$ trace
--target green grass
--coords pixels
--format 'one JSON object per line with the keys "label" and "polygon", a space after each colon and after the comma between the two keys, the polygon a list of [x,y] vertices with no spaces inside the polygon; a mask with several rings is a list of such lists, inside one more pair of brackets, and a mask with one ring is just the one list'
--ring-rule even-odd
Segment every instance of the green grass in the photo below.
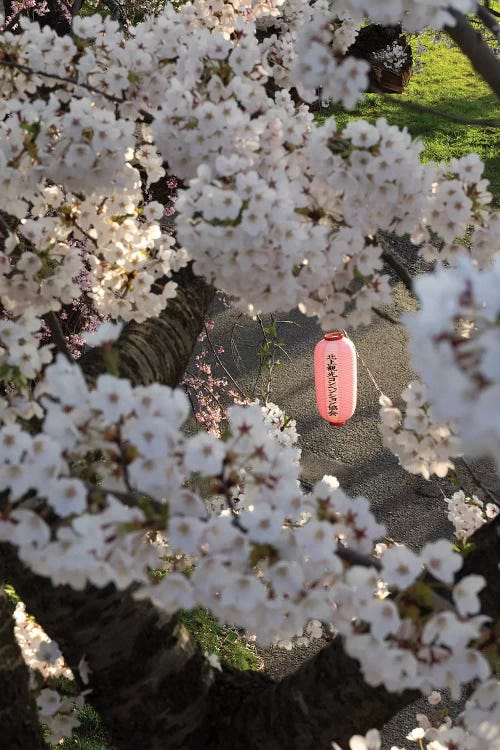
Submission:
{"label": "green grass", "polygon": [[414,55],[419,41],[427,47],[427,52],[422,56],[423,70],[413,75],[409,85],[403,94],[384,97],[376,94],[368,94],[363,102],[352,112],[346,112],[340,105],[327,110],[318,117],[324,119],[333,114],[341,128],[351,119],[363,118],[373,122],[379,117],[386,117],[390,123],[401,127],[406,126],[413,137],[420,138],[424,143],[423,160],[447,161],[453,157],[459,157],[471,152],[477,152],[485,164],[485,176],[490,182],[490,189],[496,195],[500,194],[500,130],[491,128],[470,126],[450,121],[436,114],[424,114],[412,112],[402,106],[398,102],[412,102],[463,118],[484,119],[500,118],[500,109],[497,98],[473,70],[469,62],[457,47],[448,48],[444,42],[436,43],[428,33],[411,40]]}
{"label": "green grass", "polygon": [[85,705],[79,715],[80,725],[73,733],[72,737],[63,741],[61,744],[54,746],[55,750],[87,750],[115,750],[107,737],[100,718],[96,711],[89,705]]}
{"label": "green grass", "polygon": [[239,670],[258,670],[262,668],[261,662],[252,648],[238,633],[235,628],[223,625],[205,609],[198,607],[193,609],[181,611],[179,617],[191,635],[205,652],[216,655],[222,663]]}

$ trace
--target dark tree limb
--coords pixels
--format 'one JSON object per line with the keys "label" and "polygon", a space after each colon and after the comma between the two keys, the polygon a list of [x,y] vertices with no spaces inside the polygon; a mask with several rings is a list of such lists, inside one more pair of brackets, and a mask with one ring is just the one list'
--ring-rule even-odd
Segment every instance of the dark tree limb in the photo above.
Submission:
{"label": "dark tree limb", "polygon": [[456,24],[445,28],[446,32],[468,58],[476,71],[486,82],[497,96],[500,96],[500,59],[495,56],[481,36],[481,34],[472,27],[463,14],[453,9],[448,8],[449,13],[456,19]]}
{"label": "dark tree limb", "polygon": [[[167,385],[174,386],[178,384],[183,375],[194,346],[214,297],[215,290],[202,279],[194,275],[189,266],[174,276],[178,286],[176,297],[168,301],[167,306],[158,318],[151,318],[142,323],[128,323],[114,347],[117,356],[120,376],[127,378],[134,384],[146,385],[156,382]],[[102,348],[96,348],[85,354],[79,359],[79,363],[89,380],[93,380],[100,374],[106,371]]]}
{"label": "dark tree limb", "polygon": [[492,8],[484,5],[478,4],[476,13],[478,17],[482,22],[484,26],[490,30],[494,35],[498,36],[499,28],[499,23],[500,13]]}
{"label": "dark tree limb", "polygon": [[9,602],[2,588],[0,586],[0,734],[2,747],[11,750],[47,750],[47,746],[44,741],[42,735],[35,703],[29,689],[29,672],[21,653],[14,634],[14,623]]}
{"label": "dark tree limb", "polygon": [[[92,702],[101,715],[113,743],[121,750],[134,750],[139,746],[159,750],[281,750],[327,750],[333,740],[345,748],[350,736],[384,724],[392,716],[418,696],[414,690],[392,695],[383,688],[366,686],[358,663],[346,655],[341,639],[337,638],[293,674],[276,684],[258,672],[213,671],[176,618],[167,619],[147,601],[135,602],[132,590],[117,592],[111,585],[102,590],[90,587],[83,591],[51,586],[50,582],[25,569],[17,559],[14,549],[0,544],[0,578],[11,581],[28,607],[48,633],[58,641],[69,664],[76,673],[79,660],[85,656],[91,670]],[[476,548],[467,558],[461,576],[473,573],[484,575],[488,584],[482,594],[483,612],[495,620],[500,619],[500,592],[498,574],[500,547],[499,518],[478,531],[473,538]]]}
{"label": "dark tree limb", "polygon": [[[56,639],[68,664],[79,682],[78,664],[84,655],[90,670],[90,682],[85,687],[92,690],[91,702],[101,715],[114,745],[125,750],[146,746],[150,750],[165,750],[169,747],[184,747],[186,738],[201,721],[210,707],[207,698],[212,679],[212,669],[178,620],[164,616],[148,601],[134,601],[132,590],[118,592],[112,585],[102,589],[88,586],[84,591],[75,591],[67,586],[52,586],[49,580],[27,570],[16,558],[15,549],[4,543],[0,548],[0,579],[11,581],[30,612],[50,635]],[[31,750],[31,745],[23,745],[21,750]]]}
{"label": "dark tree limb", "polygon": [[408,290],[413,293],[413,281],[410,274],[406,268],[390,250],[386,249],[381,254],[382,260],[393,270]]}
{"label": "dark tree limb", "polygon": [[51,311],[43,316],[44,320],[50,331],[52,342],[55,346],[57,351],[62,352],[69,362],[73,362],[74,360],[69,349],[68,344],[63,332],[60,321],[55,312]]}
{"label": "dark tree limb", "polygon": [[500,514],[491,522],[483,526],[471,537],[474,547],[472,551],[468,553],[462,569],[459,574],[459,579],[471,574],[481,574],[486,580],[486,585],[480,594],[482,613],[487,615],[495,622],[500,622],[500,577],[499,573],[500,555]]}

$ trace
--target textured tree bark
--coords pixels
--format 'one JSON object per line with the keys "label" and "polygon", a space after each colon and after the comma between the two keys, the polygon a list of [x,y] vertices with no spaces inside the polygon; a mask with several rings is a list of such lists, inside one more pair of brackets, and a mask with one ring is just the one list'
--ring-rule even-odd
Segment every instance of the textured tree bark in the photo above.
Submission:
{"label": "textured tree bark", "polygon": [[345,654],[339,637],[291,676],[277,684],[258,672],[214,671],[176,618],[166,618],[147,601],[135,602],[131,591],[117,592],[112,586],[102,590],[89,587],[81,593],[66,587],[53,587],[48,580],[35,575],[19,563],[13,549],[0,544],[0,574],[12,582],[30,611],[49,634],[57,640],[69,665],[78,676],[78,662],[84,655],[90,669],[90,700],[102,717],[114,745],[121,750],[201,750],[321,750],[329,748],[332,740],[345,744],[351,735],[385,723],[392,715],[415,698],[416,693],[392,694],[366,685],[356,662]]}
{"label": "textured tree bark", "polygon": [[213,688],[213,703],[217,710],[208,716],[201,733],[192,737],[189,750],[202,747],[214,750],[330,750],[333,740],[345,748],[352,734],[364,733],[371,728],[382,727],[392,716],[419,696],[416,691],[406,691],[401,694],[392,694],[380,687],[374,688],[366,685],[357,662],[345,654],[342,640],[339,636],[315,656],[306,662],[294,673],[280,682],[265,686],[252,683],[246,673],[223,673]]}
{"label": "textured tree bark", "polygon": [[6,595],[0,587],[0,728],[1,746],[7,750],[46,750],[47,747],[43,739],[34,701],[29,690],[29,674],[14,634],[14,622]]}
{"label": "textured tree bark", "polygon": [[[184,374],[188,361],[214,297],[215,289],[199,277],[195,277],[189,265],[176,274],[174,278],[178,285],[177,296],[168,301],[167,307],[158,318],[151,318],[140,324],[133,322],[127,325],[114,348],[118,358],[118,368],[121,377],[128,378],[135,385],[146,385],[156,382],[172,386],[176,386]],[[94,380],[100,374],[106,371],[106,366],[101,348],[96,348],[81,357],[79,363],[89,380]]]}
{"label": "textured tree bark", "polygon": [[[79,662],[84,656],[90,670],[90,683],[84,687],[92,690],[90,701],[101,715],[114,745],[123,750],[142,748],[149,750],[186,747],[187,738],[203,720],[210,708],[209,691],[213,678],[212,669],[181,623],[175,617],[169,618],[156,610],[149,601],[135,601],[132,591],[117,591],[111,586],[104,589],[89,587],[83,591],[75,591],[68,587],[53,587],[48,579],[37,576],[20,564],[12,547],[4,543],[0,548],[0,578],[13,582],[17,592],[41,626],[57,641],[69,666],[82,687],[78,669]],[[25,702],[19,695],[20,713]],[[30,750],[31,746],[26,743],[21,750]]]}

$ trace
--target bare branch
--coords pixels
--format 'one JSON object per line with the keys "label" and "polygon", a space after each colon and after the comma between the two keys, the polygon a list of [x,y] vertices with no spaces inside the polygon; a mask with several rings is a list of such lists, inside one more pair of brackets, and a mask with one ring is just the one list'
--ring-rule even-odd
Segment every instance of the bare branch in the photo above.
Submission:
{"label": "bare branch", "polygon": [[500,97],[500,59],[496,57],[483,39],[478,31],[474,30],[463,14],[452,8],[448,8],[449,13],[456,19],[456,25],[445,27],[446,32],[468,58],[476,71],[486,82],[495,94]]}
{"label": "bare branch", "polygon": [[57,350],[62,353],[67,358],[69,362],[73,363],[74,359],[70,351],[59,320],[54,311],[50,311],[43,316],[43,318],[50,331],[52,340]]}
{"label": "bare branch", "polygon": [[377,316],[386,321],[394,325],[399,325],[399,326],[403,325],[400,321],[378,307],[372,305],[372,310]]}
{"label": "bare branch", "polygon": [[498,18],[500,17],[500,13],[491,8],[487,8],[484,6],[479,4],[476,13],[478,17],[487,28],[496,36],[498,36],[500,29]]}
{"label": "bare branch", "polygon": [[83,4],[84,0],[74,0],[72,7],[72,15],[73,17],[77,15],[80,11]]}
{"label": "bare branch", "polygon": [[1,59],[0,64],[6,67],[14,68],[27,75],[36,75],[43,78],[52,79],[83,88],[90,92],[95,93],[107,99],[116,103],[123,104],[126,100],[125,98],[115,96],[99,89],[89,84],[83,83],[76,79],[54,73],[49,73],[44,71],[36,70],[26,65],[9,60]]}
{"label": "bare branch", "polygon": [[382,260],[395,272],[409,291],[413,293],[413,284],[411,276],[407,270],[403,265],[387,248],[381,255]]}

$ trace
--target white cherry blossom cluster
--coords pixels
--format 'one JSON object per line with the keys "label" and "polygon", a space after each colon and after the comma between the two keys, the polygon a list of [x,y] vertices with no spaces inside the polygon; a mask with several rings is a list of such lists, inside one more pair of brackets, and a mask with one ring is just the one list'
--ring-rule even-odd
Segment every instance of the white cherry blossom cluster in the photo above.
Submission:
{"label": "white cherry blossom cluster", "polygon": [[447,715],[443,715],[443,711],[439,711],[436,716],[429,716],[425,714],[417,714],[417,727],[407,735],[407,739],[418,743],[420,748],[424,747],[425,741],[427,750],[493,750],[498,747],[500,739],[500,683],[492,679],[479,685],[472,693],[465,706],[464,710],[453,720]]}
{"label": "white cherry blossom cluster", "polygon": [[444,477],[455,468],[451,458],[462,455],[461,444],[452,423],[446,423],[438,419],[429,404],[425,386],[418,381],[412,381],[401,395],[405,405],[403,411],[393,405],[392,401],[384,394],[379,398],[381,423],[379,427],[383,443],[398,459],[401,466],[410,473],[422,475],[428,481],[432,475]]}
{"label": "white cherry blossom cluster", "polygon": [[[488,222],[484,209],[488,199],[477,162],[456,161],[451,172],[418,162],[421,146],[382,120],[375,125],[352,123],[339,135],[333,121],[318,129],[306,106],[297,107],[286,90],[269,96],[269,39],[259,43],[254,22],[243,5],[233,33],[224,35],[212,21],[224,8],[187,4],[178,9],[168,4],[158,17],[146,19],[125,39],[116,22],[93,17],[74,20],[75,41],[59,42],[56,33],[24,20],[24,34],[5,34],[0,41],[5,59],[16,68],[2,67],[5,117],[0,127],[0,156],[6,209],[22,222],[8,240],[4,282],[19,300],[26,289],[40,313],[80,296],[74,277],[87,273],[91,296],[102,315],[140,320],[159,313],[176,290],[165,278],[192,257],[196,270],[239,299],[239,307],[254,314],[285,305],[301,305],[307,314],[317,315],[325,327],[369,322],[371,306],[388,300],[389,284],[380,274],[380,250],[373,238],[380,228],[410,234],[420,243],[431,226],[452,255],[456,233],[473,220],[482,224],[471,244],[482,258],[497,226]],[[328,86],[351,86],[355,76],[349,67],[359,62],[340,58],[356,32],[342,5],[333,13],[321,2],[305,9],[297,3],[282,6],[283,16],[267,15],[284,28],[291,60],[319,55],[324,44],[337,69],[327,72],[327,81],[315,80],[311,93],[320,85],[328,97]],[[160,236],[161,208],[144,202],[142,190],[163,175],[162,159],[187,183],[178,202],[177,236],[188,254]],[[299,39],[300,34],[318,32],[318,44]],[[85,241],[85,259],[72,242],[74,238]],[[251,273],[256,282],[249,299],[247,280]],[[60,56],[57,63],[48,50],[52,44]],[[457,214],[450,229],[450,206]],[[346,224],[353,232],[341,233]]]}
{"label": "white cherry blossom cluster", "polygon": [[497,417],[500,388],[500,339],[498,290],[500,282],[500,263],[499,259],[486,271],[479,271],[467,257],[462,256],[456,269],[441,269],[416,281],[416,292],[422,302],[419,312],[407,315],[405,321],[410,332],[410,350],[413,368],[425,381],[430,402],[438,418],[455,424],[465,452],[469,455],[491,455],[500,465],[500,428]]}
{"label": "white cherry blossom cluster", "polygon": [[84,706],[84,693],[73,696],[63,696],[60,691],[53,687],[56,680],[62,678],[73,681],[73,673],[66,664],[57,643],[51,639],[32,617],[27,614],[25,604],[18,600],[13,614],[14,622],[14,633],[23,658],[30,670],[30,689],[35,697],[40,721],[50,729],[50,734],[47,738],[49,742],[56,744],[66,737],[70,737],[73,731],[80,723],[76,715]]}
{"label": "white cherry blossom cluster", "polygon": [[[24,311],[15,320],[7,318],[0,319],[0,379],[5,382],[19,385],[38,376],[44,365],[48,364],[52,359],[52,347],[48,345],[41,345],[39,335],[42,321],[29,309]],[[6,408],[8,403],[2,398]]]}
{"label": "white cherry blossom cluster", "polygon": [[[16,545],[21,560],[55,582],[81,589],[89,582],[96,586],[141,584],[137,596],[148,597],[167,612],[199,605],[209,608],[219,619],[238,624],[262,641],[286,644],[312,620],[329,623],[344,636],[348,653],[359,659],[367,681],[390,689],[447,687],[456,692],[461,684],[490,675],[487,663],[474,646],[481,636],[486,618],[476,616],[483,579],[473,575],[451,587],[462,560],[446,541],[427,544],[418,556],[405,548],[391,548],[382,553],[382,572],[357,564],[356,555],[369,556],[386,529],[375,521],[366,498],[348,498],[333,477],[324,477],[307,495],[300,489],[295,432],[275,407],[233,406],[229,413],[229,432],[223,441],[203,432],[189,438],[181,429],[189,410],[184,392],[157,385],[132,388],[127,381],[101,374],[94,389],[88,389],[78,368],[59,356],[47,369],[39,390],[46,413],[41,434],[32,436],[15,423],[0,429],[3,463],[0,469],[0,488],[9,494],[0,525],[0,538]],[[449,587],[457,613],[432,606],[432,586],[416,581],[424,569]],[[210,512],[208,500],[217,495],[228,506],[222,514]],[[427,608],[415,622],[407,613],[424,600]],[[387,599],[387,586],[400,590],[394,599]],[[164,566],[168,572],[163,578],[149,575]],[[174,559],[189,559],[189,570]],[[89,465],[90,453],[103,457]],[[56,525],[49,524],[51,513],[59,520]]]}
{"label": "white cherry blossom cluster", "polygon": [[[60,357],[50,366],[50,348],[34,344],[42,316],[81,296],[76,277],[86,276],[89,297],[104,316],[141,321],[160,312],[176,288],[168,276],[191,259],[197,272],[236,297],[239,308],[254,313],[298,305],[329,329],[369,322],[371,306],[389,300],[389,280],[380,274],[379,230],[410,234],[416,244],[436,235],[440,258],[454,258],[458,238],[473,224],[470,261],[417,282],[423,309],[409,322],[415,366],[429,386],[429,397],[408,390],[405,417],[386,400],[382,405],[386,432],[403,464],[426,475],[445,473],[457,447],[454,419],[464,445],[500,456],[498,408],[500,382],[499,263],[488,265],[498,246],[498,219],[488,217],[489,196],[479,160],[473,156],[442,166],[420,164],[421,144],[385,121],[350,123],[341,133],[332,119],[319,128],[307,106],[296,106],[290,92],[272,90],[295,82],[303,98],[330,97],[352,107],[366,83],[366,65],[341,57],[353,33],[353,22],[368,11],[373,20],[392,23],[404,13],[407,26],[451,23],[452,17],[441,0],[393,0],[375,5],[349,0],[330,10],[322,3],[300,10],[300,3],[222,3],[198,1],[144,20],[125,39],[116,22],[97,17],[74,20],[74,41],[23,20],[24,33],[0,37],[0,181],[4,210],[12,217],[0,258],[0,299],[7,316],[0,326],[1,363],[11,374],[39,380],[35,393],[2,400],[0,487],[2,494],[0,537],[17,547],[21,560],[56,584],[137,587],[139,593],[167,611],[201,605],[266,642],[288,642],[311,621],[331,624],[344,636],[348,653],[359,659],[367,682],[392,689],[447,687],[457,696],[461,684],[490,677],[490,669],[478,646],[485,626],[477,595],[485,580],[473,575],[452,586],[462,560],[445,541],[428,544],[418,555],[403,547],[384,551],[381,570],[352,562],[361,556],[366,564],[384,531],[364,498],[348,498],[333,477],[326,477],[307,494],[300,488],[295,426],[271,405],[233,406],[224,441],[203,433],[189,437],[183,430],[189,407],[184,393],[155,384],[137,388],[107,373],[90,389],[79,368]],[[175,238],[161,235],[162,206],[147,198],[147,191],[164,173],[163,161],[181,180]],[[446,608],[433,585],[419,579],[425,569],[447,587],[453,604]],[[32,435],[15,416],[38,410],[41,432]],[[39,704],[45,716],[55,715],[57,699],[46,693]],[[283,44],[259,39],[273,25],[284,33]],[[475,6],[469,0],[452,0],[449,7],[466,12]],[[225,505],[222,513],[210,509],[214,497]],[[190,560],[189,568],[171,560]],[[164,568],[163,579],[150,573]]]}
{"label": "white cherry blossom cluster", "polygon": [[208,28],[215,29],[228,39],[238,26],[240,19],[244,18],[248,21],[255,21],[262,17],[271,19],[281,14],[283,6],[286,0],[233,0],[226,2],[219,0],[195,0],[193,4],[194,11]]}
{"label": "white cherry blossom cluster", "polygon": [[334,22],[335,16],[329,9],[319,5],[307,23],[299,28],[296,35],[296,53],[291,72],[291,78],[295,85],[299,94],[305,101],[312,102],[318,98],[317,89],[321,89],[322,99],[334,102],[342,102],[347,109],[353,109],[361,99],[368,86],[369,63],[351,56],[343,55],[348,37],[341,30],[338,39]]}
{"label": "white cherry blossom cluster", "polygon": [[[488,191],[488,181],[483,178],[484,165],[477,154],[472,153],[459,159],[452,158],[449,165],[442,163],[436,173],[436,179],[429,201],[428,214],[420,230],[413,233],[413,242],[425,241],[419,252],[426,261],[445,260],[454,265],[463,250],[463,241],[458,243],[457,238],[462,238],[467,234],[471,255],[480,267],[486,267],[500,249],[500,238],[498,234],[499,212],[491,212],[487,209],[493,197]],[[428,235],[439,234],[439,242]]]}
{"label": "white cherry blossom cluster", "polygon": [[400,73],[403,69],[408,59],[405,49],[401,44],[396,41],[378,51],[374,52],[372,56],[375,61],[382,63],[384,67],[396,73]]}
{"label": "white cherry blossom cluster", "polygon": [[[357,571],[354,591],[345,591],[343,598],[337,593],[335,603],[338,609],[335,626],[345,637],[345,646],[348,654],[359,660],[366,683],[375,686],[382,684],[391,691],[417,687],[426,695],[434,689],[449,688],[454,700],[458,699],[461,693],[461,686],[477,679],[486,680],[492,672],[485,657],[476,647],[481,640],[488,618],[478,614],[480,607],[478,593],[486,584],[482,576],[469,575],[453,586],[454,577],[462,565],[462,558],[446,540],[426,544],[418,555],[405,547],[396,546],[388,548],[382,555],[381,579],[393,592],[393,596],[387,599],[387,591],[380,591],[376,571],[364,569],[361,574]],[[418,578],[424,570],[440,583],[437,587]],[[449,588],[453,604],[436,595],[444,588]]]}
{"label": "white cherry blossom cluster", "polygon": [[452,0],[448,3],[441,0],[385,0],[381,2],[374,3],[367,0],[339,0],[339,6],[346,9],[353,17],[361,19],[368,17],[374,22],[382,24],[393,24],[398,20],[402,22],[406,30],[413,32],[419,31],[428,26],[434,29],[440,29],[446,25],[452,26],[456,23],[454,16],[450,13],[450,9],[465,13],[472,12],[476,6],[475,0]]}
{"label": "white cherry blossom cluster", "polygon": [[[180,430],[189,412],[185,393],[156,385],[132,389],[128,382],[106,374],[99,377],[94,390],[87,389],[79,368],[60,357],[47,369],[39,390],[46,413],[42,432],[34,437],[14,423],[0,429],[2,456],[0,486],[9,496],[0,526],[0,537],[16,545],[21,559],[54,582],[82,589],[88,582],[101,587],[111,582],[120,588],[142,582],[142,593],[170,611],[199,604],[211,608],[220,619],[237,622],[265,641],[296,636],[310,618],[327,619],[330,607],[324,586],[343,576],[344,568],[335,551],[339,542],[365,555],[385,529],[375,522],[365,499],[351,500],[339,490],[337,480],[326,478],[306,497],[300,489],[295,431],[273,407],[262,410],[259,405],[231,408],[229,421],[231,432],[224,443],[204,432],[189,438]],[[162,567],[161,556],[189,554],[195,562],[191,576],[170,572],[162,581],[150,580],[149,570]],[[204,499],[217,494],[227,498],[229,515],[211,514]],[[241,510],[233,508],[233,490],[243,486]],[[102,455],[102,460],[89,465],[90,453]],[[83,466],[80,478],[69,470],[79,464]],[[155,531],[167,542],[153,543]],[[51,514],[60,519],[54,527],[49,524]],[[157,521],[151,527],[151,512]]]}
{"label": "white cherry blossom cluster", "polygon": [[461,490],[453,494],[451,498],[446,498],[446,502],[448,509],[448,518],[454,526],[455,536],[459,541],[464,542],[478,529],[486,523],[494,518],[500,513],[500,509],[496,503],[491,502],[485,503],[474,494],[470,497],[466,496],[464,492]]}

